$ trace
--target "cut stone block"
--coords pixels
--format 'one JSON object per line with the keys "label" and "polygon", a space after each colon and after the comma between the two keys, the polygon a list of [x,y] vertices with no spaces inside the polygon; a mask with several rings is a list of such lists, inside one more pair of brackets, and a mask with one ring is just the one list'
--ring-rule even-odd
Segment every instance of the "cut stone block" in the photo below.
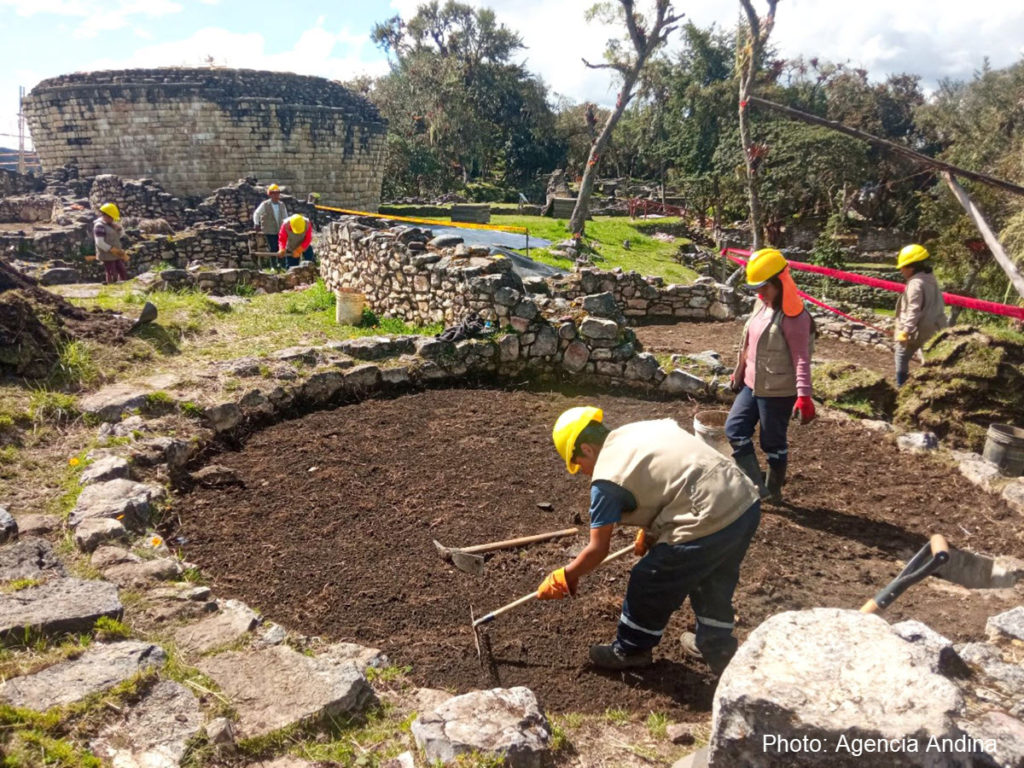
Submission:
{"label": "cut stone block", "polygon": [[0,639],[22,639],[30,629],[49,636],[65,633],[85,632],[91,630],[96,620],[103,616],[119,619],[123,612],[115,584],[104,581],[90,581],[71,578],[62,578],[49,581],[42,585],[0,595]]}

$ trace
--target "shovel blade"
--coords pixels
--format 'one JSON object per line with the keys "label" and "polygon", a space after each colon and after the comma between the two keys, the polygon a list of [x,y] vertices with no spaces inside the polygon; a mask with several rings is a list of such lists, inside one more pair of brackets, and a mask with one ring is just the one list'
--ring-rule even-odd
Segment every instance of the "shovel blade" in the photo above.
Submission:
{"label": "shovel blade", "polygon": [[451,561],[456,567],[465,572],[474,575],[481,575],[484,569],[484,557],[480,555],[476,555],[453,550],[451,553]]}

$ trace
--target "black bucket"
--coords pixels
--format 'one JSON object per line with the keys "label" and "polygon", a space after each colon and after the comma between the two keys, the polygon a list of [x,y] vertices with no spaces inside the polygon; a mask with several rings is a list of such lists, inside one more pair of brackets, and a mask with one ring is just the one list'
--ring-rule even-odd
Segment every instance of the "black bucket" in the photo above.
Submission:
{"label": "black bucket", "polygon": [[984,458],[990,461],[998,466],[1001,474],[1012,477],[1024,475],[1024,429],[1010,425],[996,424],[991,424],[987,432],[983,454]]}

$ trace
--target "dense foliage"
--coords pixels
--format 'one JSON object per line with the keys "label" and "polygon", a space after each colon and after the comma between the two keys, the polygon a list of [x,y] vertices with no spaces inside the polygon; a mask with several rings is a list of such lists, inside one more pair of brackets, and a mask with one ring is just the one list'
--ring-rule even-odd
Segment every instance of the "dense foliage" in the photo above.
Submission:
{"label": "dense foliage", "polygon": [[[541,202],[547,172],[563,167],[573,180],[583,173],[592,141],[609,113],[600,106],[551,96],[543,82],[517,61],[525,57],[522,41],[487,9],[436,0],[421,6],[411,19],[392,18],[375,26],[372,38],[391,56],[391,73],[379,79],[356,84],[376,102],[390,123],[384,197],[433,196],[456,190],[475,199],[514,200],[518,190]],[[1008,281],[979,243],[978,235],[940,178],[928,169],[844,135],[757,109],[750,112],[768,240],[794,221],[809,221],[841,227],[861,221],[902,230],[942,254],[942,280],[954,287],[970,282],[978,295],[1002,299]],[[945,82],[929,95],[914,74],[895,73],[882,82],[872,82],[863,70],[815,59],[784,60],[779,51],[767,50],[755,90],[759,96],[841,123],[958,165],[1024,184],[1024,62],[999,71],[985,68],[968,82]],[[736,114],[736,32],[687,24],[678,31],[671,52],[662,51],[645,68],[635,95],[601,160],[601,175],[645,180],[687,200],[699,217],[727,223],[748,218]],[[1020,197],[969,182],[966,187],[1015,258],[1024,257],[1024,206]]]}

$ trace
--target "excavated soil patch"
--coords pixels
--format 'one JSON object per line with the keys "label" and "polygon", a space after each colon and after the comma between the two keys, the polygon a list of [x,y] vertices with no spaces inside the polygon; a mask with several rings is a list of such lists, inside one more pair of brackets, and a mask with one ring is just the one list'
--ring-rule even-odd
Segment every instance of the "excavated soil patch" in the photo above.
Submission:
{"label": "excavated soil patch", "polygon": [[[634,329],[645,350],[655,354],[667,354],[671,353],[688,355],[710,350],[718,352],[724,364],[730,368],[734,366],[742,338],[743,322],[737,321],[721,322],[683,322],[672,325],[655,325],[641,326]],[[852,363],[881,373],[890,379],[894,378],[892,353],[879,348],[841,341],[834,336],[819,334],[815,341],[814,360],[823,362],[836,361]],[[911,364],[914,369],[918,364],[915,359]]]}
{"label": "excavated soil patch", "polygon": [[[490,556],[484,576],[470,576],[441,561],[431,541],[457,546],[558,529],[587,514],[587,479],[567,475],[550,442],[551,423],[565,407],[591,402],[604,408],[608,424],[671,416],[690,427],[694,406],[602,394],[585,397],[540,392],[464,389],[436,391],[368,401],[282,423],[252,436],[240,451],[221,454],[215,461],[236,471],[241,484],[219,489],[199,488],[177,501],[180,529],[166,532],[209,577],[218,596],[243,599],[272,619],[302,632],[381,647],[420,684],[460,690],[494,685],[478,662],[469,622],[471,604],[478,616],[535,589],[547,572],[568,562],[585,542],[585,525],[577,538]],[[790,504],[767,508],[743,570],[736,601],[740,637],[774,612],[816,606],[858,607],[899,571],[900,564],[934,532],[944,532],[953,544],[991,553],[1024,555],[1019,519],[997,498],[979,491],[939,460],[901,455],[889,441],[851,422],[823,420],[792,430]],[[613,638],[631,558],[590,575],[575,601],[532,602],[497,619],[489,631],[501,685],[531,686],[549,711],[668,711],[680,719],[707,717],[714,688],[702,665],[684,659],[677,637],[694,622],[688,605],[674,616],[652,668],[618,675],[599,672],[586,663],[588,645]],[[1013,595],[986,598],[933,579],[910,590],[886,614],[890,621],[916,617],[956,640],[983,636],[985,618],[1013,601]],[[616,534],[615,548],[631,541],[632,530]]]}

